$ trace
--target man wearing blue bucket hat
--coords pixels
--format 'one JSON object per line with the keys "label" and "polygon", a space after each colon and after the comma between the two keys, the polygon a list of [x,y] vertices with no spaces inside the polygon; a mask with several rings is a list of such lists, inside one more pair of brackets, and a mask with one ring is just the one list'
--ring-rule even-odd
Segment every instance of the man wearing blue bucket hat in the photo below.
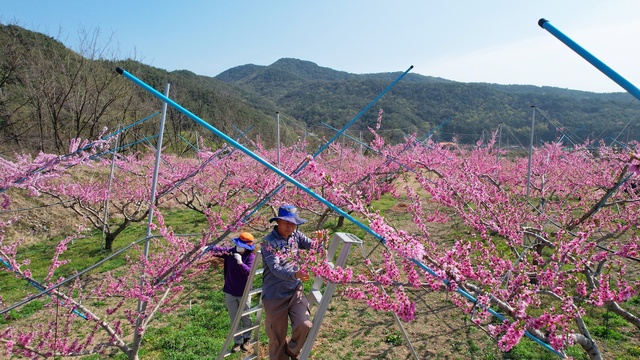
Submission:
{"label": "man wearing blue bucket hat", "polygon": [[[243,306],[240,304],[251,268],[255,259],[255,255],[253,251],[255,248],[253,235],[248,232],[242,232],[240,235],[232,240],[235,246],[231,247],[222,247],[214,246],[209,249],[213,256],[224,259],[224,282],[223,291],[225,294],[225,302],[231,323],[235,319],[236,315],[242,306],[246,310],[250,308],[249,300]],[[251,331],[234,337],[234,344],[231,350],[232,352],[245,351],[249,351],[250,347]],[[242,328],[246,328],[251,326],[251,320],[248,315],[241,318]]]}
{"label": "man wearing blue bucket hat", "polygon": [[[295,252],[299,249],[310,249],[312,240],[301,232],[297,230],[297,226],[307,221],[298,216],[296,207],[289,205],[283,205],[278,210],[278,216],[268,220],[277,224],[274,228],[263,240],[262,257],[264,266],[262,292],[263,307],[265,311],[265,323],[266,331],[269,341],[269,360],[288,360],[297,358],[312,325],[310,318],[308,301],[304,295],[302,281],[309,280],[309,275],[301,271],[299,266],[279,254],[290,252]],[[291,318],[291,337],[287,342],[288,318]]]}

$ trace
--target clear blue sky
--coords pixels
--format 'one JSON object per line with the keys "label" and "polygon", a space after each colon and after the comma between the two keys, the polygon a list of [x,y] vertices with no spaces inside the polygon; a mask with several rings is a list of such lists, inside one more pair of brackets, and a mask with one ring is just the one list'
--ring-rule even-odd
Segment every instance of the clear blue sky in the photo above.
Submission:
{"label": "clear blue sky", "polygon": [[640,0],[543,0],[527,1],[505,0],[466,1],[424,0],[271,0],[185,0],[181,1],[115,0],[108,1],[70,0],[0,0],[0,23],[14,24],[58,38],[70,48],[77,49],[81,31],[100,31],[99,42],[108,44],[119,58],[132,57],[146,64],[169,70],[186,69],[202,75],[214,76],[230,68],[245,64],[268,65],[283,57],[288,57],[311,61],[321,66],[357,74],[402,71],[414,64],[412,72],[459,81],[543,85],[600,92],[620,92],[625,91],[537,24],[539,18],[546,18],[553,25],[636,86],[640,88]]}

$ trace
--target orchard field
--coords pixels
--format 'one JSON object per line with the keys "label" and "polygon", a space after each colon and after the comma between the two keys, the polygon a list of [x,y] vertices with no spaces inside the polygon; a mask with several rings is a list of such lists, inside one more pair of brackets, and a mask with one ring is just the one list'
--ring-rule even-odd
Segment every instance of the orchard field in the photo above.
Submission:
{"label": "orchard field", "polygon": [[[232,235],[246,229],[259,239],[269,231],[268,220],[280,204],[292,203],[308,221],[301,229],[325,245],[335,231],[351,232],[364,241],[365,252],[354,251],[344,269],[327,267],[323,245],[300,254],[302,266],[312,274],[340,284],[310,357],[316,359],[408,359],[413,358],[390,313],[399,316],[420,359],[549,359],[567,356],[578,359],[632,359],[640,357],[640,286],[638,157],[632,144],[622,150],[595,144],[567,147],[553,142],[534,149],[530,163],[526,154],[511,154],[492,141],[464,148],[408,138],[404,144],[389,145],[371,129],[376,139],[369,144],[333,144],[315,158],[303,140],[281,150],[280,169],[305,187],[290,183],[235,148],[199,149],[195,156],[162,155],[152,208],[150,203],[155,160],[154,151],[112,155],[108,141],[73,141],[67,156],[44,154],[1,161],[2,205],[0,256],[4,267],[0,284],[0,340],[5,358],[48,358],[199,359],[216,357],[228,332],[228,320],[221,295],[222,280],[220,264],[207,262],[210,257],[204,250],[210,245],[228,242]],[[246,144],[260,157],[276,165],[276,151],[254,143]],[[317,200],[309,191],[332,204],[332,208]],[[265,354],[266,340],[262,334],[261,353]]]}

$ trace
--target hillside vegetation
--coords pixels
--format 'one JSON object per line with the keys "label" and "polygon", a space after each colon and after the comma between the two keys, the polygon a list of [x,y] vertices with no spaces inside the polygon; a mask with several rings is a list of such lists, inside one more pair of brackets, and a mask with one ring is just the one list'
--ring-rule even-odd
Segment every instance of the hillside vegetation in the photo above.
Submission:
{"label": "hillside vegetation", "polygon": [[[240,130],[250,139],[260,138],[265,145],[275,144],[275,113],[280,112],[282,141],[290,143],[302,137],[319,140],[322,136],[329,137],[335,133],[327,125],[340,128],[352,119],[404,71],[374,74],[353,74],[322,67],[308,61],[286,58],[267,66],[249,64],[232,68],[213,78],[199,75],[187,70],[168,71],[150,66],[133,59],[122,60],[107,48],[101,46],[93,35],[87,33],[76,53],[54,38],[13,25],[0,25],[0,154],[9,155],[15,151],[64,153],[69,139],[77,137],[96,138],[106,126],[112,132],[118,125],[127,126],[159,112],[162,103],[116,73],[115,69],[118,65],[161,92],[170,82],[170,97],[206,121],[232,137],[241,137]],[[375,124],[379,108],[385,113],[381,134],[391,141],[399,143],[408,134],[429,135],[435,130],[434,139],[441,141],[456,140],[461,143],[473,143],[504,125],[504,142],[510,146],[528,144],[533,104],[540,110],[536,124],[536,143],[554,140],[564,135],[574,142],[603,139],[608,145],[615,139],[624,142],[638,138],[637,128],[631,123],[640,106],[626,93],[602,94],[548,87],[457,82],[410,73],[400,81],[350,128],[350,132],[369,141],[367,127]],[[173,152],[185,152],[203,136],[211,147],[222,141],[203,131],[191,120],[171,108],[167,118],[165,143]],[[145,121],[123,133],[122,144],[133,143],[158,133],[159,115],[151,121]],[[134,150],[144,145],[138,144],[130,148]]]}
{"label": "hillside vegetation", "polygon": [[[408,340],[413,341],[420,358],[548,359],[565,354],[578,359],[623,359],[640,357],[638,277],[640,242],[637,176],[640,158],[632,124],[639,107],[626,93],[600,94],[547,87],[466,83],[408,73],[350,129],[350,135],[363,136],[370,148],[337,140],[309,162],[316,145],[354,117],[404,72],[350,74],[298,59],[281,59],[268,66],[242,65],[210,78],[185,70],[167,72],[133,59],[121,59],[89,33],[75,52],[53,38],[12,25],[0,26],[0,208],[0,251],[5,270],[1,273],[2,341],[6,356],[52,357],[88,355],[87,360],[113,356],[118,359],[165,358],[195,359],[212,358],[221,348],[229,323],[222,305],[220,265],[209,261],[209,247],[228,240],[235,231],[250,230],[259,240],[271,231],[270,219],[282,203],[295,204],[308,221],[301,229],[315,236],[314,248],[295,259],[301,269],[343,287],[334,297],[311,359],[410,358]],[[171,83],[170,97],[220,130],[257,149],[263,168],[251,154],[234,151],[173,108],[168,113],[161,167],[153,151],[137,151],[153,144],[158,133],[160,101],[115,71],[120,66],[159,91]],[[326,266],[329,233],[350,232],[364,241],[343,269]],[[106,140],[95,141],[91,150],[75,137],[94,139],[123,126],[118,155],[108,156]],[[595,140],[630,142],[632,152],[595,144],[567,147],[552,141],[561,137],[563,142]],[[467,144],[492,136],[488,146],[463,146],[403,138],[412,133]],[[522,152],[500,147],[528,144],[531,120],[536,118],[536,147],[527,161]],[[281,115],[284,147],[275,149],[275,114]],[[391,310],[407,325],[407,339],[392,324]],[[523,337],[525,330],[541,343],[533,344]],[[266,354],[265,337],[261,334],[259,353]],[[381,124],[380,135],[368,128]]]}

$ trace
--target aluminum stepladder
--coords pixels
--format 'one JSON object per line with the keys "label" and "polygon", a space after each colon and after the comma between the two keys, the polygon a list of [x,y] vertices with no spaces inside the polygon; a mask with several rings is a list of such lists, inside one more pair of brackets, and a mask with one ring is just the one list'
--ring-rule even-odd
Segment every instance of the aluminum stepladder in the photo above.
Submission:
{"label": "aluminum stepladder", "polygon": [[[319,330],[337,285],[337,283],[327,282],[323,293],[321,290],[325,282],[322,278],[316,277],[307,298],[310,307],[314,304],[318,305],[312,319],[313,325],[301,350],[299,357],[300,360],[307,360],[319,332]],[[343,267],[347,259],[353,244],[362,244],[362,241],[354,235],[349,233],[338,232],[334,234],[327,253],[327,259],[332,266],[336,266]],[[342,246],[334,264],[333,260],[340,244]]]}
{"label": "aluminum stepladder", "polygon": [[[243,311],[238,311],[231,325],[229,334],[216,360],[220,360],[232,354],[229,349],[229,347],[233,341],[235,336],[251,331],[253,331],[252,337],[250,343],[253,347],[253,351],[248,353],[247,356],[242,358],[243,360],[258,359],[259,351],[259,330],[262,318],[263,307],[261,298],[262,288],[252,289],[255,275],[262,275],[263,269],[258,266],[262,263],[260,250],[255,252],[255,258],[249,274],[240,304]],[[255,314],[255,319],[249,327],[245,328],[239,329],[241,317]],[[258,303],[255,307],[251,307],[245,311],[243,305],[254,295],[258,295]]]}
{"label": "aluminum stepladder", "polygon": [[[325,282],[322,278],[316,276],[310,292],[307,296],[310,308],[314,304],[319,304],[312,318],[313,325],[301,350],[299,357],[300,360],[308,360],[311,350],[316,339],[325,314],[337,285],[336,283],[328,282],[325,287],[324,294],[320,291]],[[331,265],[343,267],[354,244],[360,247],[363,257],[366,258],[367,254],[362,241],[356,236],[350,233],[336,232],[333,237],[327,253],[327,258]],[[417,354],[397,314],[393,313],[394,318],[411,352],[416,360],[419,359]],[[338,257],[334,264],[332,261],[338,248],[342,244]],[[382,286],[381,290],[386,293]]]}

